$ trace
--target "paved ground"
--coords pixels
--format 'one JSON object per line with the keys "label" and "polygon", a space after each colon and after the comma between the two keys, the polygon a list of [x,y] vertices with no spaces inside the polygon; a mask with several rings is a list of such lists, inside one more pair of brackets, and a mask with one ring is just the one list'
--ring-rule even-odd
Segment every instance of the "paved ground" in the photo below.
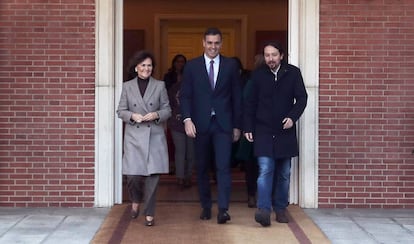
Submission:
{"label": "paved ground", "polygon": [[[109,210],[108,208],[77,209],[78,208],[0,208],[0,243],[9,244],[18,243],[22,244],[51,243],[67,244],[72,243],[80,244],[90,242],[102,223]],[[376,243],[386,244],[401,243],[414,243],[414,210],[404,209],[391,210],[377,209],[305,209],[305,211],[322,230],[333,243],[359,243],[367,244]]]}
{"label": "paved ground", "polygon": [[108,208],[91,208],[87,209],[73,208],[0,208],[0,244],[12,244],[16,243],[23,244],[35,244],[39,243],[46,244],[68,244],[72,243],[76,244],[89,243],[99,228],[110,209]]}
{"label": "paved ground", "polygon": [[327,236],[332,243],[345,244],[355,243],[372,244],[382,243],[385,244],[404,243],[405,244],[414,243],[414,209],[305,209],[305,211]]}

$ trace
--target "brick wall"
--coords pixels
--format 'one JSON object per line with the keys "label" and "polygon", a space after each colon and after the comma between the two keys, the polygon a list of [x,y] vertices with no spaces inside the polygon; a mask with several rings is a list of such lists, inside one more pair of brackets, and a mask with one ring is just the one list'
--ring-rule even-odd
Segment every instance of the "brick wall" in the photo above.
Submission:
{"label": "brick wall", "polygon": [[1,0],[0,6],[0,206],[25,207],[92,207],[94,200],[94,101],[95,59],[95,0],[32,1],[28,0]]}
{"label": "brick wall", "polygon": [[408,0],[320,0],[320,95],[319,194],[319,206],[341,208],[348,207],[367,208],[414,208],[414,26],[414,1]]}

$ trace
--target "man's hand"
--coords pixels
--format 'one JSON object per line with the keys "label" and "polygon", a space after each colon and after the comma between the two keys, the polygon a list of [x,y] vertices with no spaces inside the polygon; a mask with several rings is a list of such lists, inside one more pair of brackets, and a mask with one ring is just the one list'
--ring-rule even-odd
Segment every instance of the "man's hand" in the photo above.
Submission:
{"label": "man's hand", "polygon": [[196,129],[194,123],[190,120],[192,119],[187,119],[184,123],[185,131],[187,136],[193,138],[197,137],[196,136]]}
{"label": "man's hand", "polygon": [[233,128],[233,142],[235,142],[239,140],[240,139],[241,131],[239,129],[235,128]]}
{"label": "man's hand", "polygon": [[283,128],[284,129],[288,129],[292,127],[293,126],[293,122],[292,119],[288,118],[286,118],[282,120]]}
{"label": "man's hand", "polygon": [[250,142],[251,142],[255,141],[253,139],[253,133],[249,132],[250,133],[244,133],[245,138]]}

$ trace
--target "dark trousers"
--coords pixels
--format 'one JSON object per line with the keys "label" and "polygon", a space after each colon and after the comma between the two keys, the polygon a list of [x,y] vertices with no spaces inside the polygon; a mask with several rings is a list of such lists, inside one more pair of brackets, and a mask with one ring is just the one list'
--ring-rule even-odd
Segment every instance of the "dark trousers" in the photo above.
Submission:
{"label": "dark trousers", "polygon": [[[214,117],[211,118],[209,129],[207,133],[197,133],[195,140],[195,145],[197,169],[197,181],[201,207],[204,208],[212,208],[212,203],[211,190],[210,185],[209,172],[211,168],[211,163],[215,163],[215,167],[217,180],[218,202],[218,208],[226,210],[229,208],[229,203],[231,188],[231,167],[230,163],[232,144],[232,133],[225,132],[222,130]],[[213,151],[212,155],[214,158],[213,160],[210,153]]]}
{"label": "dark trousers", "polygon": [[141,203],[145,198],[144,205],[144,210],[143,214],[146,216],[154,216],[155,212],[156,197],[156,193],[159,180],[159,175],[142,176],[138,175],[127,175],[127,185],[130,198],[133,203]]}
{"label": "dark trousers", "polygon": [[244,167],[245,173],[245,178],[248,196],[255,196],[256,194],[257,188],[258,168],[257,160],[255,157],[254,159],[246,161],[244,161],[245,169]]}

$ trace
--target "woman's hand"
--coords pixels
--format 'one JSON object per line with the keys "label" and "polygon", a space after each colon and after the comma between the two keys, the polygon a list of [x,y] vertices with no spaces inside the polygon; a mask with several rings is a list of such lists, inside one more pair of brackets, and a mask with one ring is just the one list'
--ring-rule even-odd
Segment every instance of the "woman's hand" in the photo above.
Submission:
{"label": "woman's hand", "polygon": [[138,123],[141,123],[143,121],[143,117],[142,115],[137,113],[133,113],[131,117],[132,120]]}
{"label": "woman's hand", "polygon": [[151,112],[143,116],[142,121],[151,121],[155,120],[159,118],[159,116],[157,112]]}

